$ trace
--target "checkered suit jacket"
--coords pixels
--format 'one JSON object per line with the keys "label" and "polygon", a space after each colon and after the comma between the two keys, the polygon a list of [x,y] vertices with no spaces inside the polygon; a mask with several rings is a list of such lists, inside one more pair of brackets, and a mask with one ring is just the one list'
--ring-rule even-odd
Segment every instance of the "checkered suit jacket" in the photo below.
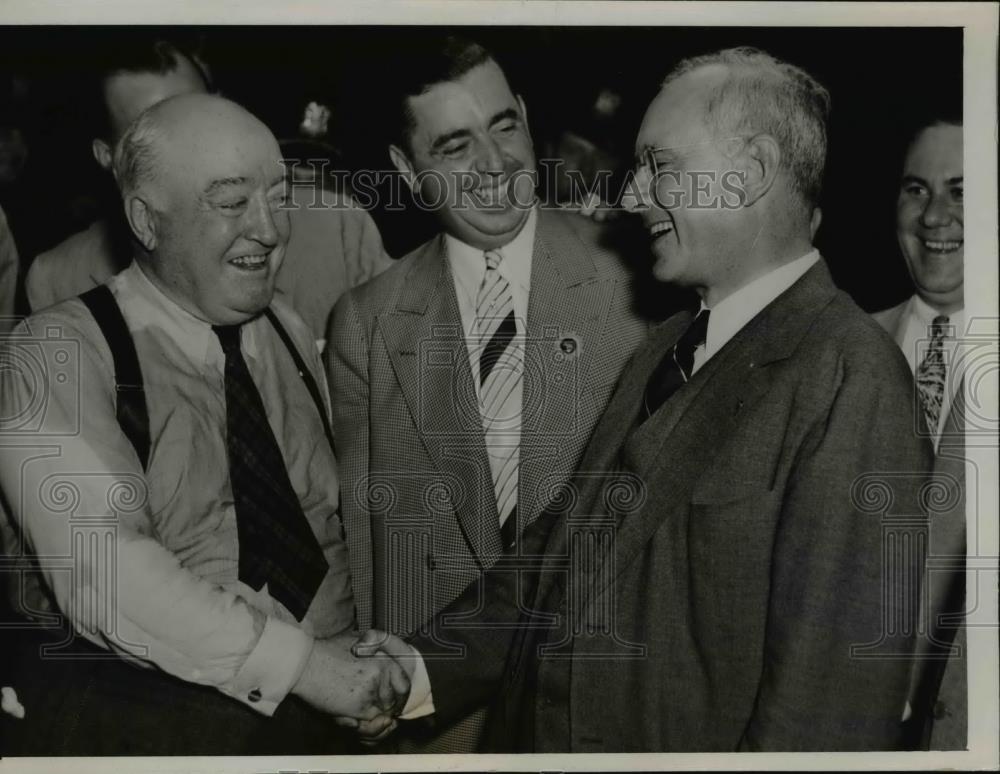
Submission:
{"label": "checkered suit jacket", "polygon": [[[499,522],[480,418],[452,277],[440,235],[406,256],[382,275],[347,294],[335,307],[328,336],[327,364],[342,485],[342,513],[348,540],[360,627],[375,626],[408,635],[459,595],[501,552]],[[577,215],[540,211],[532,261],[527,327],[518,502],[519,527],[531,522],[542,510],[548,493],[571,475],[626,363],[643,338],[648,326],[634,312],[628,273],[619,256],[597,245],[598,227]]]}

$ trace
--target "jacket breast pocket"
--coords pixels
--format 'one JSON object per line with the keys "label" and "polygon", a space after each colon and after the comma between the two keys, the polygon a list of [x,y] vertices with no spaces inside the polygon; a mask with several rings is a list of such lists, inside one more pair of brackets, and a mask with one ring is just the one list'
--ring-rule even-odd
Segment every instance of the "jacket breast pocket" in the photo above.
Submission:
{"label": "jacket breast pocket", "polygon": [[687,526],[688,550],[692,580],[706,592],[745,599],[765,594],[770,572],[772,544],[781,504],[780,494],[757,483],[713,479],[706,481],[699,481],[691,495],[689,519]]}

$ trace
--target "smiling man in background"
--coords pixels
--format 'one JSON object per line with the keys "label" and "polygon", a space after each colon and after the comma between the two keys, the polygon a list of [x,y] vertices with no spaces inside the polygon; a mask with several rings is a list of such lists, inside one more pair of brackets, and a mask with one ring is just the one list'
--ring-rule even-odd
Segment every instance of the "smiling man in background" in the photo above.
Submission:
{"label": "smiling man in background", "polygon": [[964,613],[966,536],[965,515],[965,408],[962,379],[955,372],[961,361],[960,340],[965,331],[964,292],[964,213],[963,128],[959,111],[944,112],[919,124],[907,147],[897,199],[896,224],[898,241],[916,292],[900,304],[873,316],[897,342],[914,374],[920,408],[935,450],[935,472],[938,482],[948,491],[947,508],[930,519],[930,565],[924,581],[924,633],[919,641],[908,723],[916,746],[938,750],[965,749],[967,738],[967,661],[965,627],[953,622]]}
{"label": "smiling man in background", "polygon": [[[539,210],[535,200],[535,158],[524,105],[487,49],[471,41],[450,38],[429,41],[400,62],[396,133],[389,154],[419,203],[435,212],[443,231],[375,280],[349,293],[336,307],[331,323],[328,367],[343,488],[343,510],[361,626],[372,624],[402,636],[420,629],[502,555],[515,550],[518,534],[540,514],[554,488],[570,476],[625,364],[647,329],[633,311],[628,273],[619,256],[597,246],[597,226],[577,215]],[[484,715],[478,712],[437,727],[433,740],[405,749],[417,752],[461,752],[475,749]]]}

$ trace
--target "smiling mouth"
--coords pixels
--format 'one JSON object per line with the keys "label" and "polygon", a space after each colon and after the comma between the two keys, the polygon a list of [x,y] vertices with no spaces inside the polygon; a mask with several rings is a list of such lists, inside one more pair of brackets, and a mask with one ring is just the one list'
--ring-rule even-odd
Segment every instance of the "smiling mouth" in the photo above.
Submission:
{"label": "smiling mouth", "polygon": [[266,269],[268,265],[268,260],[270,253],[263,254],[245,255],[229,259],[228,263],[233,266],[243,271],[248,271],[252,272],[259,271]]}
{"label": "smiling mouth", "polygon": [[671,233],[674,229],[671,221],[667,220],[663,220],[648,226],[648,233],[651,242],[654,242],[662,236],[666,234]]}
{"label": "smiling mouth", "polygon": [[946,254],[955,252],[963,246],[963,240],[934,240],[920,239],[921,243],[925,249],[929,252],[941,254]]}
{"label": "smiling mouth", "polygon": [[480,203],[484,205],[498,205],[507,202],[508,198],[507,194],[510,181],[510,178],[508,178],[498,185],[485,187],[480,187],[473,190],[473,194]]}

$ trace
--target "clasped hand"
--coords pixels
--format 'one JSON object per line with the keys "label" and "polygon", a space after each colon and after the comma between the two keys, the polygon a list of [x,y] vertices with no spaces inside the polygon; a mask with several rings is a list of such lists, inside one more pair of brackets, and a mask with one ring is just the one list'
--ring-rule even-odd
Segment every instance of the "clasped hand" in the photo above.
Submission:
{"label": "clasped hand", "polygon": [[412,649],[397,637],[375,630],[370,630],[360,638],[353,632],[317,640],[293,692],[317,708],[331,714],[339,725],[355,729],[365,744],[375,744],[392,733],[409,697],[411,679],[415,666]]}

